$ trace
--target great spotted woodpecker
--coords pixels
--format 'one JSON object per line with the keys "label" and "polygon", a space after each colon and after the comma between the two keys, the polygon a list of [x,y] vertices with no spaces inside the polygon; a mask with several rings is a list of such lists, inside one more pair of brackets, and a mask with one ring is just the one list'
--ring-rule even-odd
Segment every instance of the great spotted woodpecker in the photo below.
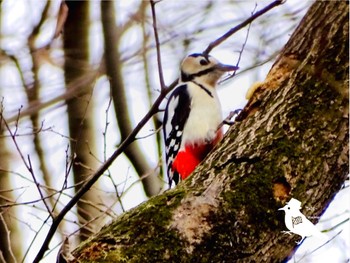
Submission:
{"label": "great spotted woodpecker", "polygon": [[180,179],[186,179],[211,150],[223,137],[223,131],[219,126],[222,121],[222,115],[220,102],[216,90],[217,81],[226,72],[239,69],[235,66],[221,64],[218,60],[208,55],[195,53],[190,55],[184,59],[181,65],[181,74],[179,83],[169,98],[165,110],[163,124],[163,134],[165,139],[167,172],[170,186],[173,180],[177,184]]}

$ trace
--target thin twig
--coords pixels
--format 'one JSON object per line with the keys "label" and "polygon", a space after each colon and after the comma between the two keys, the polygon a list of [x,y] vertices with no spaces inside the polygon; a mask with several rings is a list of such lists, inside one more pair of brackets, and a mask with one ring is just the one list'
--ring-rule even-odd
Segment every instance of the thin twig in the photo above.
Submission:
{"label": "thin twig", "polygon": [[[53,207],[53,209],[54,211],[57,205],[58,205],[59,201],[65,190],[69,189],[70,187],[66,186],[68,185],[68,177],[72,168],[73,164],[73,161],[70,161],[69,154],[68,155],[69,148],[69,144],[68,144],[65,152],[66,156],[66,161],[65,168],[66,168],[64,181],[62,185],[61,190],[58,191],[58,196],[55,203]],[[75,188],[79,185],[73,185],[74,189]],[[78,184],[82,184],[84,182],[82,181],[83,182],[78,182]]]}
{"label": "thin twig", "polygon": [[[33,200],[19,203],[18,201],[13,201],[9,199],[6,201],[10,203],[1,204],[0,207],[0,208],[4,208],[17,206],[28,205],[32,205],[36,203],[40,202],[44,199],[41,198],[39,199]],[[49,199],[60,193],[61,193],[65,190],[70,189],[76,187],[74,186],[70,186],[70,187],[63,190],[55,190],[56,192],[49,195],[43,198],[45,199]],[[8,190],[7,191],[17,190],[21,190],[23,187],[20,188]],[[5,197],[1,196],[2,199],[5,199],[3,198]],[[72,197],[68,195],[66,195],[69,197]]]}
{"label": "thin twig", "polygon": [[36,102],[30,102],[27,108],[22,111],[20,116],[16,114],[5,119],[9,124],[15,121],[19,118],[21,118],[35,114],[41,110],[48,107],[61,103],[57,106],[59,107],[67,105],[61,101],[68,101],[78,96],[87,90],[87,88],[92,81],[96,79],[100,74],[100,70],[94,70],[88,73],[90,74],[85,74],[81,77],[77,78],[67,85],[67,89],[64,93],[53,98],[45,102],[38,103]]}
{"label": "thin twig", "polygon": [[155,129],[151,130],[151,133],[143,136],[136,137],[135,140],[139,140],[147,138],[159,133],[161,131],[162,127],[162,125],[160,125],[160,127],[155,130],[153,130]]}
{"label": "thin twig", "polygon": [[[144,71],[144,79],[148,97],[149,107],[151,107],[153,103],[153,92],[150,77],[151,76],[148,58],[148,50],[149,52],[148,43],[150,38],[148,32],[147,34],[146,25],[147,27],[146,20],[146,10],[144,7],[142,14],[141,22],[142,34],[143,41],[142,42],[142,47],[141,52],[142,60]],[[163,149],[162,148],[162,138],[161,133],[156,133],[156,143],[155,143],[158,156],[162,156]],[[156,115],[153,118],[153,125],[155,129],[160,128],[162,126],[161,123]],[[161,165],[159,171],[159,176],[157,177],[161,177],[164,175],[163,172],[163,168]],[[146,7],[147,2],[143,2]],[[159,45],[160,47],[160,42]]]}
{"label": "thin twig", "polygon": [[[35,176],[34,171],[32,167],[31,162],[29,155],[28,156],[28,164],[16,140],[16,134],[18,130],[18,120],[16,121],[16,125],[15,132],[12,132],[10,127],[9,126],[9,125],[5,119],[6,118],[1,117],[4,124],[11,137],[14,144],[24,164],[31,175],[34,182],[36,186],[40,196],[42,199],[43,203],[45,206],[51,218],[53,218],[54,217],[51,210],[45,200],[44,195],[41,190],[41,189],[40,185]],[[2,117],[2,113],[0,113],[1,115]]]}
{"label": "thin twig", "polygon": [[[253,24],[249,23],[245,39],[243,43],[240,52],[239,50],[239,54],[236,65],[238,67],[242,57],[243,52],[247,43],[250,31],[251,25]],[[234,77],[235,76],[237,71],[235,71],[227,77],[220,81],[219,84],[220,84]],[[257,7],[257,4],[256,4],[253,11],[252,11],[251,15],[253,15]]]}
{"label": "thin twig", "polygon": [[[104,163],[107,159],[107,137],[108,127],[110,123],[109,121],[108,114],[111,106],[112,100],[111,96],[110,98],[105,113],[105,128],[103,132],[103,148],[104,146],[103,157],[104,157],[103,161]],[[110,180],[112,182],[113,188],[114,186],[116,196],[122,210],[122,212],[125,212],[126,211],[122,203],[121,196],[119,193],[117,184],[116,183],[111,175],[110,171],[111,170],[107,169],[107,175],[106,175]]]}
{"label": "thin twig", "polygon": [[264,14],[275,7],[284,3],[284,0],[276,0],[250,17],[244,21],[240,24],[232,28],[227,32],[223,35],[209,44],[207,48],[202,52],[205,54],[209,54],[212,50],[230,37],[235,33],[244,27],[249,24],[257,18]]}
{"label": "thin twig", "polygon": [[[9,245],[7,249],[13,261],[13,262],[17,262],[16,257],[14,255],[11,244],[12,244],[11,239],[11,235],[10,237],[11,232],[8,228],[4,218],[1,212],[0,214],[0,221],[4,222],[3,224],[4,230],[6,234],[6,237],[2,237],[2,238],[7,240],[7,244]],[[1,251],[0,250],[0,255],[2,255]],[[5,262],[6,262],[6,260],[2,261]],[[2,259],[1,256],[0,259]]]}
{"label": "thin twig", "polygon": [[160,48],[159,35],[158,37],[157,21],[156,16],[155,5],[157,2],[153,0],[150,0],[151,7],[152,13],[153,26],[155,39],[156,45],[158,70],[159,75],[160,85],[162,90],[166,89],[166,87],[164,81],[161,59]]}
{"label": "thin twig", "polygon": [[[155,172],[155,170],[159,169],[160,165],[161,167],[161,162],[157,162],[159,163],[154,167],[153,171],[152,171],[148,172],[148,173],[143,175],[137,180],[132,183],[126,188],[123,189],[123,195],[124,195],[131,190],[133,186],[140,182],[145,178],[151,175],[154,170]],[[126,186],[126,185],[127,184],[123,185]],[[125,182],[126,184],[126,179]]]}
{"label": "thin twig", "polygon": [[25,252],[23,256],[22,262],[25,262],[25,260],[29,253],[36,239],[39,235],[39,234],[44,227],[48,221],[50,217],[49,215],[43,222],[39,229],[34,231],[35,232],[34,236]]}

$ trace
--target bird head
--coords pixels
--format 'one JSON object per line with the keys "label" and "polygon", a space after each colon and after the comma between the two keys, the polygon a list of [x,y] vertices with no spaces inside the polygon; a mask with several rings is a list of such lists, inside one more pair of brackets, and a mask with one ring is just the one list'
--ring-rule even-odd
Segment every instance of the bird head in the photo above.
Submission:
{"label": "bird head", "polygon": [[207,84],[214,87],[219,79],[225,72],[238,70],[237,66],[223,64],[213,57],[209,55],[200,53],[195,53],[188,56],[182,61],[181,68],[181,82],[192,81],[196,81],[202,84]]}

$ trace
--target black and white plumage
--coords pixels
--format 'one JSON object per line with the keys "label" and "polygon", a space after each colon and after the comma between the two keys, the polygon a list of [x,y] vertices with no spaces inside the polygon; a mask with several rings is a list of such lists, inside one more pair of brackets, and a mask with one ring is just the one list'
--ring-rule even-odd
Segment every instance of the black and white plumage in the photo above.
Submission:
{"label": "black and white plumage", "polygon": [[[176,88],[169,99],[165,113],[164,118],[164,125],[163,129],[165,141],[166,149],[166,156],[167,172],[169,180],[170,185],[173,179],[176,185],[179,180],[179,175],[177,171],[172,171],[172,165],[175,158],[180,148],[184,127],[189,115],[191,107],[191,99],[189,93],[188,93],[186,84],[182,84]],[[169,117],[169,112],[174,113]]]}
{"label": "black and white plumage", "polygon": [[188,56],[183,61],[181,65],[181,75],[179,83],[169,98],[164,115],[163,126],[163,134],[165,139],[167,172],[169,180],[169,185],[173,181],[177,184],[180,179],[184,179],[188,176],[222,136],[222,132],[218,127],[222,120],[221,108],[216,89],[217,82],[224,72],[236,70],[237,67],[219,63],[216,59],[208,55],[196,53]]}

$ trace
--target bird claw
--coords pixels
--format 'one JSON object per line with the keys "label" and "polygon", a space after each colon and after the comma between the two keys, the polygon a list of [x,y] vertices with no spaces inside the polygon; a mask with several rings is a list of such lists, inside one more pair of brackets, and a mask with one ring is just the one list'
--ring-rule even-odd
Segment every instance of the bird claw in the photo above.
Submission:
{"label": "bird claw", "polygon": [[243,110],[241,109],[237,109],[235,110],[230,112],[228,116],[224,119],[223,123],[227,125],[233,125],[234,123],[234,119],[232,122],[231,119],[236,115],[237,118],[237,115]]}

